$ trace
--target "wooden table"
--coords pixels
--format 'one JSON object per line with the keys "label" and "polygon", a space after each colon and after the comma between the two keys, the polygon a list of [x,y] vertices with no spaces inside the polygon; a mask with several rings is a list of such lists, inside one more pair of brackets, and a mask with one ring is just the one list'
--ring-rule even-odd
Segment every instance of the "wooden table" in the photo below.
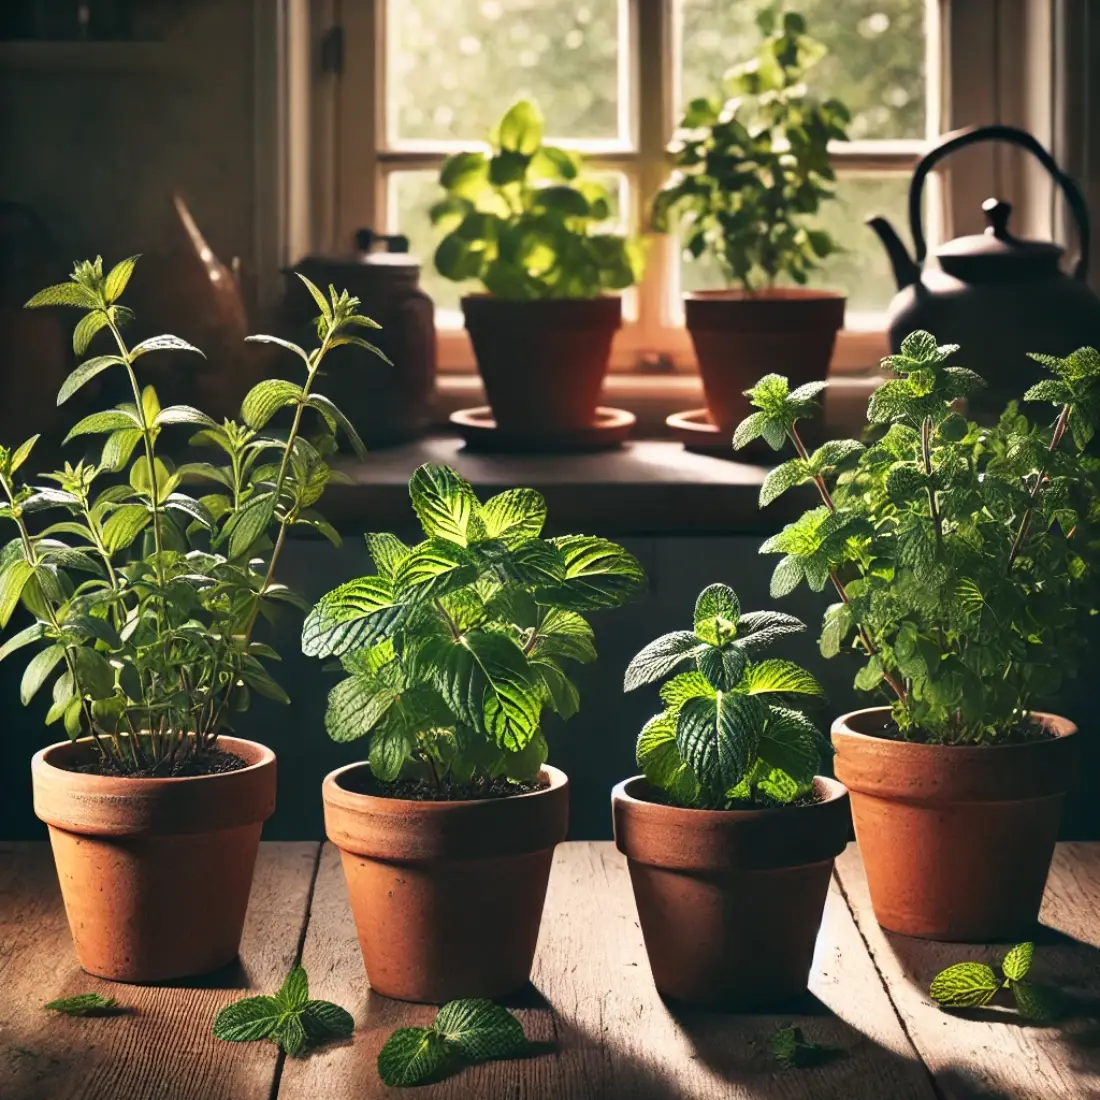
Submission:
{"label": "wooden table", "polygon": [[[1048,884],[1034,973],[1075,997],[1075,1013],[1059,1027],[1026,1026],[1002,1009],[947,1016],[932,1005],[923,992],[936,970],[962,958],[997,962],[1004,949],[933,944],[883,933],[873,921],[858,851],[852,845],[837,863],[806,1002],[783,1016],[739,1016],[672,1009],[657,996],[650,977],[624,861],[609,843],[568,843],[557,849],[532,987],[513,1004],[537,1050],[529,1058],[474,1067],[410,1095],[457,1100],[643,1098],[687,1100],[698,1098],[884,1100],[1087,1100],[1100,1095],[1100,844],[1062,844]],[[48,847],[40,844],[0,844],[0,1100],[364,1100],[391,1094],[376,1077],[376,1054],[393,1027],[429,1024],[435,1010],[373,996],[366,983],[336,851],[310,842],[263,845],[239,965],[184,987],[117,986],[84,975],[75,964]],[[357,1017],[356,1035],[299,1060],[284,1059],[269,1043],[226,1044],[211,1037],[210,1022],[220,1007],[249,992],[273,991],[299,957],[308,970],[313,994],[343,1004]],[[770,1038],[778,1023],[799,1023],[810,1038],[843,1049],[832,1063],[811,1069],[780,1070],[770,1057]],[[41,1010],[45,1000],[93,990],[116,996],[130,1013],[108,1019],[71,1019]]]}

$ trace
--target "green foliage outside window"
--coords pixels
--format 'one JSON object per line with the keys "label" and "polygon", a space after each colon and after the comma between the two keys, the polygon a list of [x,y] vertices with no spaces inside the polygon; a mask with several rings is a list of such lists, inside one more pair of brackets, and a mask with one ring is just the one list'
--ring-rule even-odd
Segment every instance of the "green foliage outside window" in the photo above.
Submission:
{"label": "green foliage outside window", "polygon": [[480,503],[471,486],[450,467],[430,464],[418,468],[410,482],[410,496],[426,539],[411,548],[390,533],[366,536],[376,573],[339,585],[320,600],[304,624],[302,644],[306,656],[337,657],[347,677],[331,689],[325,727],[333,740],[348,741],[370,734],[369,765],[377,780],[422,779],[439,788],[502,776],[512,780],[533,780],[548,756],[541,720],[547,706],[566,719],[578,711],[579,697],[561,662],[595,660],[594,634],[581,612],[617,607],[634,597],[645,584],[641,565],[625,549],[605,539],[576,535],[547,539],[540,536],[548,513],[542,495],[531,489],[511,489]]}
{"label": "green foliage outside window", "polygon": [[631,286],[641,277],[644,259],[641,243],[605,229],[613,214],[611,196],[600,183],[583,177],[581,158],[576,153],[543,144],[543,118],[532,102],[520,101],[507,112],[491,136],[492,153],[459,152],[446,160],[439,181],[448,194],[431,208],[431,221],[445,234],[435,251],[435,266],[441,275],[454,281],[479,280],[489,294],[507,299],[586,298]]}
{"label": "green foliage outside window", "polygon": [[815,592],[831,587],[840,598],[827,610],[819,647],[827,658],[851,651],[862,661],[854,685],[862,691],[888,690],[898,731],[906,738],[947,744],[992,742],[1015,735],[1040,701],[1052,697],[1076,671],[1087,651],[1086,626],[1096,607],[1095,562],[1100,516],[1100,460],[1085,452],[1100,417],[1100,352],[1084,347],[1064,359],[1032,354],[1051,374],[1024,393],[1023,401],[1054,406],[1054,421],[1036,426],[1012,404],[994,428],[970,423],[955,405],[984,384],[975,372],[950,364],[959,349],[916,331],[882,365],[892,376],[874,393],[866,414],[874,434],[868,446],[852,440],[829,441],[810,454],[801,440],[797,424],[820,410],[815,399],[826,383],[811,383],[789,392],[786,378],[768,374],[748,394],[756,410],[735,431],[735,448],[762,436],[776,451],[790,444],[796,454],[768,474],[760,493],[762,507],[795,485],[812,484],[821,502],[764,544],[760,552],[782,554],[771,581],[772,596],[784,596],[804,581]]}

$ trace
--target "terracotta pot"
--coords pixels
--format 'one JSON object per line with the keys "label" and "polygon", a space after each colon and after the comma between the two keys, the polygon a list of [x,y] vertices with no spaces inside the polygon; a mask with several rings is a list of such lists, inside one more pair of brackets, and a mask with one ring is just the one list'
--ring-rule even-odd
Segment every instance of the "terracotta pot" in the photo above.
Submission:
{"label": "terracotta pot", "polygon": [[838,330],[844,325],[845,295],[821,290],[778,288],[753,295],[734,290],[708,291],[684,295],[686,322],[696,353],[710,417],[723,433],[730,434],[753,410],[743,393],[767,373],[777,373],[788,377],[792,389],[807,382],[826,379]]}
{"label": "terracotta pot", "polygon": [[351,904],[370,985],[378,993],[401,1000],[440,1004],[453,999],[471,997],[499,998],[517,990],[529,981],[555,844],[565,839],[568,817],[568,780],[564,773],[548,765],[543,771],[551,786],[537,792],[499,799],[445,802],[414,801],[359,794],[344,786],[350,775],[367,767],[360,762],[331,772],[323,782],[326,834],[340,850]]}
{"label": "terracotta pot", "polygon": [[92,759],[89,741],[57,743],[35,754],[31,765],[35,814],[49,825],[50,839],[78,960],[85,971],[110,980],[142,983],[168,981],[204,973],[227,964],[237,957],[263,822],[272,814],[275,802],[276,764],[274,752],[258,743],[222,736],[218,746],[247,760],[248,766],[236,771],[191,778],[114,778],[68,771],[65,765]]}
{"label": "terracotta pot", "polygon": [[494,419],[503,431],[548,436],[591,427],[609,361],[613,336],[621,325],[621,298],[611,296],[591,299],[511,300],[484,295],[473,295],[462,298],[463,313]]}
{"label": "terracotta pot", "polygon": [[752,1011],[781,1005],[805,991],[834,860],[848,841],[850,820],[847,791],[835,780],[819,777],[814,781],[823,801],[803,807],[746,811],[720,811],[685,809],[647,800],[652,788],[639,775],[614,787],[612,798],[616,846],[627,858],[641,926],[657,990],[665,996],[690,1003]]}
{"label": "terracotta pot", "polygon": [[876,918],[888,930],[922,938],[960,942],[1017,941],[1030,937],[1036,922],[1059,827],[1067,782],[1075,772],[1078,743],[1073,723],[1050,714],[1035,714],[1057,735],[1054,739],[1006,746],[941,746],[895,741],[872,735],[889,719],[889,708],[872,708],[841,716],[832,726],[836,776],[850,788],[854,822]]}

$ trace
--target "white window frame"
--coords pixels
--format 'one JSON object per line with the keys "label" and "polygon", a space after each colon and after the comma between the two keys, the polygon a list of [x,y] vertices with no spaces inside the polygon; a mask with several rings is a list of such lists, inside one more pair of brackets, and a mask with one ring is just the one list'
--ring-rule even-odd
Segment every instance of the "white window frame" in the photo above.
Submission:
{"label": "white window frame", "polygon": [[[387,232],[385,175],[394,170],[437,167],[460,143],[403,142],[397,147],[385,146],[385,0],[279,0],[280,18],[271,17],[271,0],[253,0],[267,34],[280,34],[280,53],[297,62],[285,67],[281,117],[289,121],[280,141],[270,143],[280,157],[283,263],[292,262],[309,251],[347,252],[355,230],[365,224]],[[1078,0],[930,0],[926,22],[927,138],[962,125],[1000,121],[1025,126],[1058,157],[1058,144],[1074,145],[1058,107],[1078,76],[1063,60],[1080,55],[1065,46],[1077,25],[1063,10]],[[637,200],[653,195],[670,171],[667,150],[676,124],[675,0],[620,0],[629,9],[630,64],[644,66],[647,79],[631,81],[637,100],[629,105],[634,131],[632,142],[573,142],[592,169],[624,170],[637,185],[629,190],[635,226],[641,223]],[[931,177],[928,235],[932,241],[982,228],[981,200],[995,193],[1015,204],[1014,227],[1020,235],[1063,237],[1064,222],[1040,169],[1012,150],[986,144],[955,157]],[[653,235],[645,279],[637,289],[639,319],[623,326],[613,352],[612,371],[631,372],[642,354],[669,356],[679,374],[696,370],[691,345],[668,292],[677,259],[674,239]],[[907,174],[927,149],[927,141],[841,142],[830,152],[838,172],[884,171]],[[838,338],[832,373],[856,373],[872,368],[887,347],[884,331],[845,329]],[[464,330],[439,329],[439,361],[441,372],[473,372],[474,358]],[[318,62],[323,37],[333,26],[342,29],[343,57],[339,72],[325,72]],[[659,379],[638,377],[642,389],[651,394]],[[671,388],[682,394],[684,385],[670,378]]]}

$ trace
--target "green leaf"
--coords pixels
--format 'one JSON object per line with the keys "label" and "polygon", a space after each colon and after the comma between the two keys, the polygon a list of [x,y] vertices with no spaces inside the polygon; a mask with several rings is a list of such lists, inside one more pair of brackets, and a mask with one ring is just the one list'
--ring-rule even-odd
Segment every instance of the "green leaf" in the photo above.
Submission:
{"label": "green leaf", "polygon": [[737,785],[755,758],[760,735],[765,719],[765,710],[757,699],[730,692],[718,692],[716,698],[694,698],[684,703],[679,715],[677,729],[677,745],[681,755],[703,786],[725,790]]}
{"label": "green leaf", "polygon": [[726,584],[711,584],[698,595],[695,605],[693,623],[695,633],[699,639],[713,645],[719,645],[736,633],[736,626],[741,614],[740,603],[733,589]]}
{"label": "green leaf", "polygon": [[157,427],[178,424],[194,424],[206,428],[216,428],[217,426],[214,420],[204,413],[193,407],[185,405],[174,405],[163,409],[157,413],[153,423]]}
{"label": "green leaf", "polygon": [[427,537],[437,536],[465,547],[468,541],[468,529],[479,506],[471,486],[450,467],[429,463],[421,466],[414,472],[409,485],[412,505]]}
{"label": "green leaf", "polygon": [[85,353],[95,335],[109,323],[107,313],[101,310],[94,310],[85,315],[74,328],[72,343],[74,354],[79,357]]}
{"label": "green leaf", "polygon": [[393,686],[375,676],[354,676],[339,683],[330,691],[325,716],[325,730],[333,740],[343,742],[354,740],[372,731],[383,719],[398,697],[398,692]]}
{"label": "green leaf", "polygon": [[651,683],[669,674],[689,659],[695,659],[706,647],[692,631],[676,631],[663,636],[648,644],[632,659],[625,672],[623,691],[629,692],[645,684]]}
{"label": "green leaf", "polygon": [[142,432],[135,428],[131,428],[112,432],[104,443],[101,459],[102,466],[114,473],[122,470],[131,457],[134,450],[143,438]]}
{"label": "green leaf", "polygon": [[136,345],[130,350],[131,360],[136,359],[150,352],[164,350],[193,352],[203,356],[202,351],[185,340],[171,334],[164,334],[147,339]]}
{"label": "green leaf", "polygon": [[302,636],[302,650],[305,655],[318,657],[339,656],[353,649],[370,646],[390,636],[403,612],[403,608],[394,603],[392,584],[382,576],[369,576],[347,582],[325,595],[306,618]]}
{"label": "green leaf", "polygon": [[139,255],[134,255],[119,262],[112,268],[106,277],[104,284],[104,295],[108,303],[114,303],[124,292],[134,270]]}
{"label": "green leaf", "polygon": [[246,342],[265,343],[277,345],[295,354],[304,361],[307,367],[311,367],[309,355],[298,345],[290,341],[274,336],[262,334],[255,334],[244,337]]}
{"label": "green leaf", "polygon": [[383,782],[392,782],[398,778],[412,748],[409,736],[402,722],[390,722],[376,731],[371,740],[369,762],[372,771],[376,778]]}
{"label": "green leaf", "polygon": [[1005,977],[1013,981],[1019,981],[1025,978],[1031,966],[1035,947],[1034,942],[1026,942],[1014,946],[1006,955],[1001,965]]}
{"label": "green leaf", "polygon": [[275,492],[266,492],[251,496],[240,509],[232,515],[222,531],[222,537],[228,537],[228,553],[230,558],[239,558],[245,555],[262,535],[266,532],[273,519],[276,503]]}
{"label": "green leaf", "polygon": [[393,575],[394,588],[402,597],[420,600],[440,597],[477,580],[478,566],[472,555],[464,546],[442,537],[430,538],[412,549],[403,559]]}
{"label": "green leaf", "polygon": [[480,514],[485,526],[487,538],[502,540],[511,550],[527,539],[536,538],[540,535],[547,516],[546,502],[542,494],[533,489],[510,489],[491,498],[482,505]]}
{"label": "green leaf", "polygon": [[103,525],[102,536],[106,548],[112,554],[129,547],[137,536],[151,521],[151,516],[145,505],[135,504],[124,504],[112,512]]}
{"label": "green leaf", "polygon": [[248,426],[258,431],[263,429],[274,415],[283,407],[297,404],[302,394],[302,387],[292,382],[279,379],[269,379],[260,382],[252,388],[244,398],[241,408],[241,417]]}
{"label": "green leaf", "polygon": [[51,1001],[42,1006],[48,1010],[57,1011],[70,1016],[81,1017],[108,1015],[116,1014],[117,1008],[116,997],[106,997],[98,993],[84,993]]}
{"label": "green leaf", "polygon": [[933,1000],[944,1007],[980,1007],[988,1003],[1000,987],[1000,982],[990,967],[980,963],[967,962],[953,965],[940,972],[932,981],[929,992]]}
{"label": "green leaf", "polygon": [[26,646],[42,639],[46,633],[44,624],[36,622],[14,634],[0,646],[0,661]]}
{"label": "green leaf", "polygon": [[488,160],[482,152],[461,152],[453,155],[444,162],[440,174],[440,183],[442,187],[458,197],[475,200],[488,185]]}
{"label": "green leaf", "polygon": [[[806,1068],[824,1063],[835,1057],[839,1053],[839,1049],[807,1040],[801,1028],[796,1025],[778,1028],[772,1039],[772,1055],[783,1069]],[[788,13],[787,18],[794,14]]]}
{"label": "green leaf", "polygon": [[410,552],[410,548],[394,535],[383,533],[372,533],[365,536],[369,552],[379,575],[391,581],[399,565]]}
{"label": "green leaf", "polygon": [[794,662],[781,659],[769,659],[758,663],[749,665],[738,688],[747,694],[753,695],[768,693],[789,693],[823,695],[823,690],[818,682],[810,673]]}
{"label": "green leaf", "polygon": [[84,694],[91,695],[93,699],[102,699],[110,697],[114,691],[114,673],[113,668],[104,654],[88,646],[78,646],[71,651],[72,658],[77,675],[77,681]]}
{"label": "green leaf", "polygon": [[803,790],[808,789],[821,766],[823,739],[811,721],[799,711],[775,706],[769,708],[762,730],[758,750],[759,757],[768,767],[784,773],[795,785],[789,796],[780,801],[788,801]]}
{"label": "green leaf", "polygon": [[36,434],[23,442],[12,454],[10,468],[12,475],[19,470],[19,469],[26,461],[40,437],[40,434]]}
{"label": "green leaf", "polygon": [[447,1057],[446,1044],[442,1035],[430,1028],[414,1028],[399,1028],[389,1038],[379,1053],[377,1062],[379,1075],[383,1083],[391,1087],[412,1087],[428,1083],[436,1077],[444,1066]]}
{"label": "green leaf", "polygon": [[1045,1023],[1055,1021],[1065,1014],[1065,999],[1058,991],[1045,986],[1015,980],[1010,983],[1018,1012],[1026,1018]]}
{"label": "green leaf", "polygon": [[567,658],[583,663],[594,661],[597,657],[592,628],[578,613],[561,609],[552,608],[545,611],[537,628],[530,651],[533,657]]}
{"label": "green leaf", "polygon": [[659,694],[663,702],[673,711],[678,711],[687,700],[699,697],[716,698],[716,690],[701,672],[689,671],[675,676],[661,687]]}
{"label": "green leaf", "polygon": [[696,659],[698,669],[717,691],[732,691],[741,682],[747,662],[747,655],[738,641],[721,646],[713,646],[708,643],[703,643]]}
{"label": "green leaf", "polygon": [[142,427],[136,412],[125,409],[114,409],[93,414],[82,419],[71,429],[64,441],[66,443],[82,435],[111,432],[122,429],[131,430]]}
{"label": "green leaf", "polygon": [[294,272],[307,289],[318,307],[321,316],[327,324],[332,324],[333,314],[329,301],[315,284],[300,272]]}
{"label": "green leaf", "polygon": [[759,497],[759,507],[765,507],[791,488],[813,477],[806,462],[800,458],[794,458],[776,467],[769,472],[761,486]]}
{"label": "green leaf", "polygon": [[301,1012],[292,1012],[284,1015],[270,1035],[271,1040],[284,1050],[290,1057],[298,1057],[306,1048],[308,1044],[308,1038],[303,1024]]}
{"label": "green leaf", "polygon": [[298,966],[289,972],[280,990],[276,995],[276,999],[284,1009],[294,1009],[302,1007],[308,1000],[308,977],[304,967]]}
{"label": "green leaf", "polygon": [[579,693],[576,687],[552,661],[532,658],[530,664],[546,689],[551,704],[555,712],[564,719],[572,718],[579,710]]}
{"label": "green leaf", "polygon": [[315,1043],[349,1036],[354,1033],[355,1022],[352,1014],[334,1003],[323,1000],[309,1000],[301,1008],[301,1020],[309,1041]]}
{"label": "green leaf", "polygon": [[516,1057],[526,1051],[527,1043],[521,1023],[505,1009],[486,999],[466,999],[449,1002],[440,1009],[433,1026],[449,1046],[454,1048],[468,1061],[475,1062]]}
{"label": "green leaf", "polygon": [[683,806],[689,806],[696,801],[699,791],[696,779],[690,768],[684,763],[677,746],[677,719],[675,714],[664,713],[652,717],[642,729],[636,748],[637,762],[648,782],[656,788],[666,791],[674,802]]}
{"label": "green leaf", "polygon": [[334,429],[337,425],[344,433],[356,454],[360,458],[364,458],[367,452],[366,447],[355,428],[341,410],[327,397],[318,393],[312,393],[306,403],[320,412]]}
{"label": "green leaf", "polygon": [[519,153],[531,157],[541,146],[543,134],[543,118],[537,107],[529,101],[524,100],[517,103],[507,111],[500,123],[498,137],[500,148],[506,151]]}
{"label": "green leaf", "polygon": [[447,662],[444,694],[449,700],[479,695],[484,715],[473,715],[499,747],[512,751],[522,750],[538,728],[541,705],[534,674],[519,646],[505,634],[471,631],[452,650],[453,654],[469,653],[473,664],[460,657]]}
{"label": "green leaf", "polygon": [[285,1010],[276,997],[266,996],[257,996],[240,1000],[225,1007],[216,1016],[213,1026],[213,1033],[217,1039],[232,1042],[253,1041],[269,1037],[283,1018]]}
{"label": "green leaf", "polygon": [[98,309],[101,304],[97,295],[90,290],[74,282],[54,285],[39,291],[25,304],[25,308],[38,308],[46,306],[67,306],[86,309]]}
{"label": "green leaf", "polygon": [[539,603],[576,611],[593,610],[620,606],[639,594],[645,586],[645,574],[636,558],[622,547],[606,539],[580,535],[572,535],[549,540],[561,552],[565,567],[565,579],[560,585],[539,587],[534,595]]}
{"label": "green leaf", "polygon": [[[59,390],[56,403],[60,406],[89,381],[104,370],[113,365],[125,365],[125,360],[116,355],[104,355],[87,360],[79,365],[66,379]],[[88,316],[97,316],[92,313]]]}
{"label": "green leaf", "polygon": [[0,628],[6,627],[34,570],[32,566],[21,558],[12,562],[0,575]]}

